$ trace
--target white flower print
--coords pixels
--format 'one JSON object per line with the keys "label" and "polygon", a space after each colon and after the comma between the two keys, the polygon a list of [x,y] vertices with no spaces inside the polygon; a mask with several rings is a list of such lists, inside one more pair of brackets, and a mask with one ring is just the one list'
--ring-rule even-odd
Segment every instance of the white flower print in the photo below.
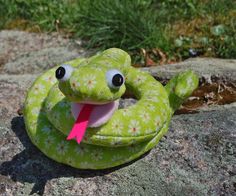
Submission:
{"label": "white flower print", "polygon": [[71,79],[71,83],[72,87],[76,88],[80,86],[80,84],[77,78],[76,77]]}
{"label": "white flower print", "polygon": [[35,141],[33,142],[37,145],[38,145],[40,141],[39,136],[36,135],[33,140]]}
{"label": "white flower print", "polygon": [[99,150],[96,150],[91,153],[93,154],[91,154],[94,160],[97,161],[101,160],[103,157],[103,152]]}
{"label": "white flower print", "polygon": [[63,93],[60,91],[55,92],[57,93],[57,97],[62,99],[63,98],[65,97]]}
{"label": "white flower print", "polygon": [[66,118],[70,118],[72,115],[72,113],[70,109],[68,110],[66,110],[65,114]]}
{"label": "white flower print", "polygon": [[161,110],[162,116],[166,116],[167,114],[167,110],[163,108]]}
{"label": "white flower print", "polygon": [[80,162],[80,167],[83,168],[87,168],[85,169],[92,168],[94,167],[94,164],[90,162],[84,161],[86,162]]}
{"label": "white flower print", "polygon": [[66,161],[70,166],[74,166],[75,165],[75,161],[72,157],[68,157],[66,160]]}
{"label": "white flower print", "polygon": [[158,85],[159,84],[155,82],[151,82],[150,84],[149,82],[149,86],[153,88],[156,88]]}
{"label": "white flower print", "polygon": [[128,132],[132,134],[133,135],[138,135],[140,132],[140,123],[136,120],[131,120],[129,127],[129,128]]}
{"label": "white flower print", "polygon": [[116,133],[117,134],[121,135],[123,130],[123,123],[119,120],[117,119],[113,121],[111,127],[112,125],[112,131]]}
{"label": "white flower print", "polygon": [[183,89],[185,88],[181,89],[180,88],[179,92],[181,96],[185,95],[187,91],[187,89]]}
{"label": "white flower print", "polygon": [[161,123],[161,119],[160,116],[157,116],[154,121],[156,126],[159,127]]}
{"label": "white flower print", "polygon": [[45,89],[46,90],[44,85],[40,84],[39,84],[35,86],[34,87],[34,94],[37,95],[40,93],[44,93]]}
{"label": "white flower print", "polygon": [[[101,67],[99,67],[100,65],[98,65],[96,67],[94,67],[94,69],[95,71],[99,71],[100,72],[102,71],[102,68]],[[94,65],[95,66],[95,65]]]}
{"label": "white flower print", "polygon": [[155,97],[159,95],[159,92],[156,90],[149,90],[147,93],[148,96],[151,97]]}
{"label": "white flower print", "polygon": [[141,75],[139,75],[135,78],[135,82],[138,84],[145,83],[146,79],[146,77],[140,74]]}
{"label": "white flower print", "polygon": [[46,102],[45,106],[47,106],[45,108],[48,113],[54,106],[55,105],[50,102]]}
{"label": "white flower print", "polygon": [[75,149],[75,153],[80,156],[83,156],[86,152],[85,153],[85,148],[80,146],[77,146]]}
{"label": "white flower print", "polygon": [[70,103],[65,101],[60,101],[58,104],[59,107],[61,108],[65,108],[70,106]]}
{"label": "white flower print", "polygon": [[43,79],[43,80],[52,84],[53,83],[56,81],[56,78],[51,75],[46,75]]}
{"label": "white flower print", "polygon": [[61,113],[57,112],[56,114],[55,112],[53,116],[55,120],[60,121],[61,119]]}
{"label": "white flower print", "polygon": [[106,53],[105,56],[115,60],[115,61],[120,62],[120,56],[119,52],[114,50],[112,53]]}
{"label": "white flower print", "polygon": [[29,99],[28,98],[26,104],[28,105],[32,105],[36,103],[37,101],[38,100],[32,97]]}
{"label": "white flower print", "polygon": [[193,82],[192,78],[189,77],[187,80],[187,84],[191,86],[191,87],[194,86],[194,82]]}
{"label": "white flower print", "polygon": [[147,105],[146,105],[149,110],[151,111],[155,111],[156,109],[154,105],[148,103]]}
{"label": "white flower print", "polygon": [[132,153],[138,152],[136,151],[139,150],[139,146],[137,145],[131,145],[128,147],[128,151]]}
{"label": "white flower print", "polygon": [[[105,136],[101,136],[99,135],[95,137],[97,140],[102,142],[103,141],[107,139],[107,137]],[[87,138],[86,142],[87,140],[91,141],[91,140],[90,136],[89,139]]]}
{"label": "white flower print", "polygon": [[148,122],[149,124],[150,116],[148,113],[142,112],[139,114],[139,116],[143,122],[147,124]]}
{"label": "white flower print", "polygon": [[134,144],[136,141],[134,139],[130,139],[132,140],[128,141],[128,143],[127,143],[129,146]]}
{"label": "white flower print", "polygon": [[150,134],[154,132],[152,129],[146,129],[145,132],[145,134]]}
{"label": "white flower print", "polygon": [[53,144],[55,141],[56,140],[52,137],[50,136],[48,137],[47,137],[44,143],[46,148],[50,148]]}
{"label": "white flower print", "polygon": [[36,107],[32,109],[31,112],[32,115],[38,115],[40,111],[40,108],[38,107]]}
{"label": "white flower print", "polygon": [[122,156],[118,154],[115,154],[113,155],[111,160],[114,162],[115,162],[122,159]]}
{"label": "white flower print", "polygon": [[160,102],[160,98],[157,96],[152,96],[154,97],[150,97],[146,99],[148,100],[155,103],[159,103]]}
{"label": "white flower print", "polygon": [[43,133],[48,134],[51,132],[51,128],[47,126],[45,126],[41,129]]}
{"label": "white flower print", "polygon": [[169,99],[162,99],[163,103],[167,106],[169,105]]}
{"label": "white flower print", "polygon": [[114,137],[111,142],[111,144],[115,146],[121,144],[122,142],[122,137]]}
{"label": "white flower print", "polygon": [[106,63],[106,67],[111,69],[115,67],[114,66],[112,63],[108,62]]}
{"label": "white flower print", "polygon": [[125,116],[131,116],[131,111],[130,110],[125,108],[124,110],[123,108],[123,113],[121,113]]}
{"label": "white flower print", "polygon": [[93,75],[88,75],[88,76],[84,78],[84,83],[89,89],[93,89],[95,86],[97,82],[96,79],[97,78]]}
{"label": "white flower print", "polygon": [[65,155],[66,151],[67,153],[68,148],[68,144],[64,141],[63,141],[57,145],[57,152],[61,155]]}

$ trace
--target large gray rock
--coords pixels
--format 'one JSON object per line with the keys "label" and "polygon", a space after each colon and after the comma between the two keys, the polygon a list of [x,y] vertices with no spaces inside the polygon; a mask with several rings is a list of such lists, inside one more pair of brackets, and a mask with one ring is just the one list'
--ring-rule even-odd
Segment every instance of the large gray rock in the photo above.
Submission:
{"label": "large gray rock", "polygon": [[173,77],[176,73],[185,71],[188,69],[195,71],[199,76],[202,79],[210,83],[210,82],[220,80],[225,81],[236,82],[236,60],[228,59],[203,58],[193,58],[179,63],[153,67],[145,68],[141,68],[144,70],[151,73],[152,75],[158,79],[163,80],[168,80]]}
{"label": "large gray rock", "polygon": [[[10,96],[19,98],[10,100],[12,106],[4,105],[6,115],[1,112],[0,129],[0,155],[1,159],[0,176],[1,182],[0,193],[8,195],[27,195],[31,193],[50,195],[128,195],[223,195],[232,195],[235,193],[236,178],[236,169],[235,165],[236,161],[236,107],[228,108],[221,107],[216,111],[201,112],[197,114],[174,116],[168,133],[154,149],[139,160],[117,168],[100,171],[77,170],[55,162],[49,159],[33,146],[26,133],[22,117],[17,114],[18,105],[23,101],[25,90],[20,87],[28,87],[28,80],[24,75],[22,78],[13,76],[9,81],[0,80],[1,84],[6,83],[1,87],[2,92],[6,93]],[[20,80],[24,78],[25,82],[21,81],[21,85],[17,86],[15,82]],[[0,103],[5,99],[1,96]]]}
{"label": "large gray rock", "polygon": [[[235,104],[205,108],[197,114],[182,115],[174,116],[168,133],[155,148],[138,160],[116,168],[100,171],[79,170],[60,164],[49,159],[33,146],[26,133],[21,110],[27,90],[39,73],[60,62],[68,60],[76,55],[87,55],[85,51],[70,40],[57,35],[43,35],[13,31],[1,31],[0,36],[0,65],[1,69],[0,80],[0,195],[27,195],[31,193],[49,195],[235,195],[236,189],[236,111]],[[145,70],[153,73],[156,77],[162,80],[168,79],[178,72],[190,68],[199,73],[200,78],[212,80],[216,74],[218,78],[235,82],[235,71],[236,65],[234,60],[202,59],[193,59],[176,65],[171,65]],[[135,102],[131,99],[121,101],[121,108]]]}
{"label": "large gray rock", "polygon": [[66,61],[71,60],[77,57],[87,56],[89,52],[80,47],[79,41],[74,41],[59,35],[56,33],[50,35],[46,34],[29,33],[25,32],[17,31],[0,31],[0,72],[4,73],[13,74],[34,73],[38,73],[48,69],[49,68],[62,63]]}

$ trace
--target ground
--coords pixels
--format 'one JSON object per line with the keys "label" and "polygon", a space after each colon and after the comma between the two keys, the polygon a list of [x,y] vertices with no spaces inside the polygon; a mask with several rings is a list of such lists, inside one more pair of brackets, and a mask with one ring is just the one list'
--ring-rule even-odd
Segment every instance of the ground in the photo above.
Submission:
{"label": "ground", "polygon": [[[23,105],[26,91],[39,74],[50,67],[75,57],[89,55],[77,42],[54,35],[37,34],[14,31],[1,31],[0,36],[0,55],[2,60],[0,64],[0,150],[0,195],[27,195],[31,194],[38,195],[104,195],[236,195],[236,121],[236,107],[235,102],[228,105],[216,106],[208,106],[204,108],[198,108],[197,113],[176,115],[172,119],[169,131],[156,147],[139,159],[128,164],[115,168],[101,171],[79,170],[55,162],[43,155],[30,141],[25,130],[21,109]],[[164,82],[178,72],[189,67],[197,72],[202,82],[226,81],[235,85],[236,60],[227,60],[196,58],[178,64],[152,68],[144,68],[157,78]]]}

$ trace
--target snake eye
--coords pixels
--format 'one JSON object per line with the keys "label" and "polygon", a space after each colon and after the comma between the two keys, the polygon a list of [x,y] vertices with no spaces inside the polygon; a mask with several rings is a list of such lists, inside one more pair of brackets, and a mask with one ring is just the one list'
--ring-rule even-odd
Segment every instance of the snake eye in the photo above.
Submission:
{"label": "snake eye", "polygon": [[124,83],[124,78],[123,74],[120,71],[113,69],[111,70],[110,70],[106,73],[106,77],[108,85],[110,88],[117,89],[121,87]]}
{"label": "snake eye", "polygon": [[73,69],[70,65],[65,64],[63,65],[62,65],[58,68],[57,69],[55,73],[55,77],[59,80],[61,81],[65,81],[68,80],[72,73]]}

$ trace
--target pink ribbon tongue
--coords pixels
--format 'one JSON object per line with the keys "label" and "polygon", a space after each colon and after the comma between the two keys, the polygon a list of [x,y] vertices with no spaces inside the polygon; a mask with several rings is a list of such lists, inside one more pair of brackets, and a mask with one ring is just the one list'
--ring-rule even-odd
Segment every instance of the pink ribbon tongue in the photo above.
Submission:
{"label": "pink ribbon tongue", "polygon": [[85,104],[80,112],[74,125],[72,129],[67,138],[67,140],[72,140],[70,139],[76,138],[77,143],[79,144],[82,140],[86,130],[88,123],[90,115],[94,107],[94,105],[89,104]]}

